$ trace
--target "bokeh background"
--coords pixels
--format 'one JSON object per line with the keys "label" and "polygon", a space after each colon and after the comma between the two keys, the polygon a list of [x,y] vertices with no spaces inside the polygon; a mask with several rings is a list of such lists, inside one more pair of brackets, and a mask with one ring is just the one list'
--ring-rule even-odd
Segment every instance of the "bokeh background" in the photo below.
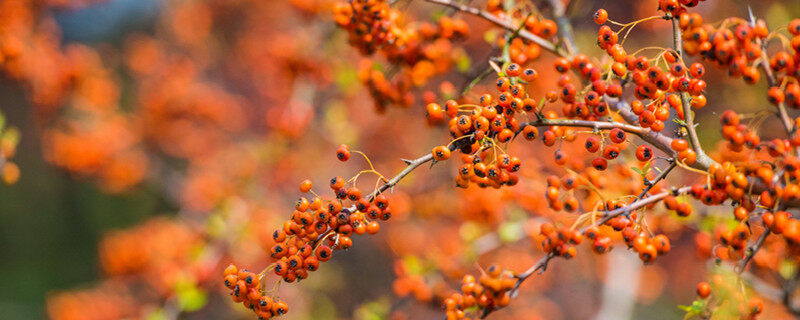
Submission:
{"label": "bokeh background", "polygon": [[[428,128],[424,120],[423,95],[442,97],[472,79],[495,49],[484,40],[490,35],[488,24],[468,16],[471,36],[459,45],[456,72],[437,76],[413,91],[417,99],[407,108],[391,108],[378,113],[365,87],[359,81],[359,52],[348,46],[346,33],[334,25],[328,0],[173,0],[41,1],[1,0],[0,5],[0,75],[0,110],[22,136],[14,159],[22,172],[18,183],[0,187],[0,319],[70,319],[67,315],[93,311],[109,316],[84,319],[140,318],[237,319],[253,316],[228,302],[218,274],[228,261],[258,269],[266,265],[264,248],[269,248],[269,234],[290,214],[299,182],[307,178],[322,186],[334,175],[351,176],[365,166],[359,157],[345,164],[335,161],[334,149],[342,142],[366,153],[386,176],[403,168],[399,159],[420,156],[446,139],[444,128]],[[341,254],[306,281],[281,287],[281,295],[291,303],[288,319],[374,319],[399,311],[413,319],[440,317],[439,308],[393,295],[394,264],[442,266],[453,256],[473,256],[458,261],[468,267],[495,261],[521,271],[542,253],[524,240],[529,222],[546,210],[533,186],[507,191],[456,190],[452,187],[453,167],[423,168],[394,191],[399,217],[376,236],[358,239],[353,249]],[[693,301],[694,284],[705,277],[707,264],[695,257],[692,235],[676,227],[672,257],[646,267],[621,249],[602,259],[583,251],[574,262],[556,261],[542,278],[526,283],[523,297],[497,318],[587,319],[599,313],[611,320],[620,311],[635,319],[674,319],[682,316],[676,305]],[[713,70],[707,79],[709,106],[699,116],[701,140],[712,147],[720,138],[715,125],[719,110],[735,107],[744,112],[760,110],[767,103],[760,92]],[[655,14],[656,0],[578,1],[571,13],[579,45],[588,54],[601,52],[594,45],[596,28],[589,18],[596,8],[606,8],[614,20],[623,21]],[[708,1],[698,8],[711,22],[731,15],[746,16],[748,5],[774,29],[800,15],[800,3],[793,1]],[[638,26],[625,47],[669,46],[670,24],[659,21]],[[417,20],[431,20],[453,12],[416,0],[396,3]],[[510,238],[504,247],[476,256],[477,239]],[[530,160],[552,152],[543,147],[518,148],[514,151]],[[549,166],[535,163],[526,169],[528,178],[543,181]],[[544,66],[553,58],[544,52],[538,63]],[[633,283],[634,288],[613,288],[621,282]],[[375,181],[364,177],[363,190]],[[540,84],[542,93],[551,88],[545,81]],[[555,74],[542,70],[544,81]],[[428,276],[434,284],[442,277]],[[778,123],[768,119],[763,127]]]}

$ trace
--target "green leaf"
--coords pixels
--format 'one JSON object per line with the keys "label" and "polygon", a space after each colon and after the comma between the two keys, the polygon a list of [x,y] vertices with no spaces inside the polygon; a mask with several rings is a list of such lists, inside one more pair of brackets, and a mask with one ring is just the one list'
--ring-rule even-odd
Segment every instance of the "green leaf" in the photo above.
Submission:
{"label": "green leaf", "polygon": [[678,308],[686,312],[684,319],[687,319],[697,315],[701,315],[706,308],[706,302],[703,300],[694,300],[691,306],[678,305]]}
{"label": "green leaf", "polygon": [[642,172],[642,170],[636,167],[631,167],[631,169],[638,173],[640,175],[644,178],[645,177],[645,173]]}

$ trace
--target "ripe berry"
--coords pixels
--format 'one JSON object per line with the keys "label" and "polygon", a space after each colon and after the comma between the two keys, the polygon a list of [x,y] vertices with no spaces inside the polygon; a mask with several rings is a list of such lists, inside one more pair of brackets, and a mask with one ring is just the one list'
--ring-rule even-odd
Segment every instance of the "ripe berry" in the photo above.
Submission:
{"label": "ripe berry", "polygon": [[338,147],[336,154],[337,158],[341,161],[347,161],[350,157],[350,151],[348,146],[343,144]]}
{"label": "ripe berry", "polygon": [[613,143],[621,143],[625,141],[626,139],[626,133],[620,129],[618,128],[613,128],[609,133],[610,138]]}
{"label": "ripe berry", "polygon": [[311,181],[307,179],[302,181],[299,188],[302,193],[307,193],[311,190],[313,185]]}
{"label": "ripe berry", "polygon": [[697,295],[701,298],[705,299],[706,298],[710,295],[711,291],[711,286],[706,282],[699,282],[697,286]]}
{"label": "ripe berry", "polygon": [[640,161],[644,162],[649,160],[652,159],[653,155],[653,151],[652,150],[649,146],[645,145],[641,145],[637,147],[636,152],[636,158]]}
{"label": "ripe berry", "polygon": [[593,15],[593,19],[596,24],[600,25],[604,24],[607,20],[608,18],[608,14],[606,10],[604,9],[598,9]]}
{"label": "ripe berry", "polygon": [[445,146],[436,146],[432,151],[433,158],[438,161],[442,161],[447,160],[450,156],[450,149]]}

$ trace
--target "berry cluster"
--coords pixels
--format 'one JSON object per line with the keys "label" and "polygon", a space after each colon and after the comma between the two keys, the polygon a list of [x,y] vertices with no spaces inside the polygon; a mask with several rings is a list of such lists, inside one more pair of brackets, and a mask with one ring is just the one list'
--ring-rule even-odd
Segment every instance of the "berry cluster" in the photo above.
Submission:
{"label": "berry cluster", "polygon": [[335,20],[339,26],[348,30],[351,45],[357,48],[365,55],[370,55],[378,51],[382,52],[388,61],[403,68],[391,76],[381,70],[380,65],[370,60],[364,60],[359,67],[359,78],[368,88],[379,111],[390,105],[410,106],[413,102],[413,95],[408,91],[413,87],[423,86],[431,77],[449,71],[455,61],[464,57],[464,50],[455,50],[453,42],[468,37],[469,27],[465,21],[444,16],[439,19],[436,25],[427,22],[404,24],[402,12],[390,7],[386,0],[355,0],[346,2],[337,2],[333,8]]}
{"label": "berry cluster", "polygon": [[[459,187],[466,187],[472,183],[484,188],[489,187],[499,188],[504,185],[513,186],[519,181],[515,173],[520,169],[521,161],[518,157],[508,155],[498,144],[508,142],[519,133],[529,140],[537,139],[538,129],[533,125],[519,120],[527,114],[537,113],[539,107],[534,99],[526,95],[526,85],[538,78],[538,73],[533,69],[522,69],[517,63],[511,63],[504,69],[507,76],[498,78],[495,83],[500,95],[495,97],[487,93],[480,97],[480,105],[468,104],[460,104],[454,100],[448,100],[443,106],[433,103],[427,105],[426,114],[429,122],[436,123],[447,121],[451,136],[457,141],[465,138],[470,142],[460,148],[462,164],[455,179],[456,183]],[[450,146],[436,146],[432,151],[433,158],[438,161],[447,160],[450,156]]]}
{"label": "berry cluster", "polygon": [[501,270],[498,266],[492,265],[476,280],[474,276],[470,275],[465,275],[462,280],[461,289],[461,293],[455,293],[444,300],[444,304],[446,311],[446,320],[474,319],[467,316],[468,312],[477,307],[485,313],[495,309],[505,307],[510,303],[511,297],[509,293],[517,285],[517,279],[513,271],[507,270]]}
{"label": "berry cluster", "polygon": [[[363,171],[348,181],[339,176],[332,178],[329,185],[335,195],[333,199],[324,200],[313,191],[313,183],[309,180],[302,181],[298,189],[303,193],[310,193],[315,196],[310,200],[304,197],[299,198],[295,203],[295,208],[289,219],[271,234],[275,244],[268,250],[269,256],[273,261],[260,276],[265,276],[270,269],[285,282],[289,283],[306,279],[310,272],[317,271],[322,262],[330,261],[335,250],[345,250],[353,246],[353,235],[376,234],[381,229],[378,221],[391,219],[392,213],[388,197],[381,193],[382,189],[377,189],[374,193],[364,196],[359,188],[355,186],[357,178],[363,173],[372,173],[379,176],[378,182],[389,182],[379,173],[372,168]],[[352,155],[348,145],[340,145],[336,152],[336,158],[341,161],[348,161]],[[273,315],[280,315],[286,312],[285,304],[279,304],[284,312],[275,312],[275,304],[269,304],[273,311]],[[258,299],[241,300],[248,306],[252,306],[251,302],[262,304]],[[247,276],[253,274],[240,270],[238,277]],[[257,284],[246,282],[247,288],[258,288]],[[234,300],[238,297],[234,290]],[[365,157],[371,168],[371,162]],[[254,309],[258,315],[260,309]],[[257,297],[254,292],[253,298]]]}
{"label": "berry cluster", "polygon": [[268,319],[288,313],[288,305],[282,301],[268,297],[262,294],[261,279],[260,275],[250,272],[245,269],[239,270],[235,265],[229,265],[223,272],[225,286],[232,290],[231,295],[234,302],[241,303],[249,309],[253,310],[260,320]]}

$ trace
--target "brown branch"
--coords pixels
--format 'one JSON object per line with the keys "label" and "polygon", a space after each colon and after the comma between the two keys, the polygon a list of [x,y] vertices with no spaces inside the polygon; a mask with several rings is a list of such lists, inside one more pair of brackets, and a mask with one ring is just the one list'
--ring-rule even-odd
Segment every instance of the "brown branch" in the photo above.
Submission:
{"label": "brown branch", "polygon": [[[616,217],[631,212],[662,200],[667,196],[687,193],[691,190],[691,186],[685,186],[680,188],[653,195],[634,202],[621,208],[606,212],[605,215],[594,223],[591,225],[599,226]],[[588,226],[581,230],[581,232],[585,232]]]}
{"label": "brown branch", "polygon": [[[610,130],[616,128],[635,135],[660,150],[669,155],[673,155],[674,151],[671,149],[670,145],[673,139],[665,135],[639,126],[611,121],[594,121],[571,119],[542,119],[527,123],[536,126],[551,126],[580,127],[591,128],[597,130]],[[708,167],[702,167],[697,162],[692,166],[705,171]],[[624,102],[610,103],[617,105],[624,105]]]}
{"label": "brown branch", "polygon": [[[686,193],[691,190],[691,186],[685,186],[680,188],[650,196],[646,198],[638,200],[624,207],[606,212],[602,218],[591,224],[581,229],[581,233],[585,233],[589,226],[599,226],[614,218],[657,202],[668,196]],[[518,294],[520,285],[535,274],[540,274],[546,271],[548,265],[551,259],[555,257],[554,253],[550,252],[541,258],[537,262],[522,273],[516,275],[517,280],[515,286],[509,292],[510,298],[515,298]],[[485,309],[480,318],[483,319],[496,309]],[[661,176],[665,176],[670,170],[665,170]]]}
{"label": "brown branch", "polygon": [[652,180],[648,180],[645,176],[645,184],[646,186],[644,190],[637,196],[637,200],[641,199],[658,183],[662,180],[666,178],[669,173],[677,166],[677,160],[673,159],[669,159],[670,164],[667,168],[660,173],[657,177]]}
{"label": "brown branch", "polygon": [[[696,163],[703,167],[708,168],[714,161],[707,156],[700,143],[694,126],[693,115],[688,93],[682,91],[679,95],[681,101],[684,117],[685,127],[688,133],[692,147],[696,154]],[[679,26],[679,22],[676,17],[672,17],[674,48],[681,57],[681,60],[684,61],[683,54],[682,37],[682,33]]]}
{"label": "brown branch", "polygon": [[[413,171],[422,165],[433,160],[433,156],[430,152],[414,160],[402,160],[407,164],[406,168],[392,178],[381,185],[372,192],[367,198],[370,202],[381,193],[386,190],[393,187]],[[464,138],[456,141],[449,146],[449,150],[455,150],[475,141],[471,138]],[[334,230],[330,229],[324,233],[319,235],[314,241],[314,246]],[[355,212],[357,209],[355,204],[349,207],[341,210],[349,212]]]}
{"label": "brown branch", "polygon": [[[769,88],[777,86],[777,81],[769,65],[767,52],[766,42],[762,42],[762,52],[761,61],[759,65],[765,76]],[[785,102],[781,102],[777,104],[778,111],[778,115],[789,139],[791,139],[795,133],[796,129],[793,124],[791,118],[788,113],[786,107]],[[796,156],[800,157],[800,149],[793,147]]]}
{"label": "brown branch", "polygon": [[[481,18],[507,30],[512,32],[517,31],[518,27],[500,19],[488,12],[476,8],[461,4],[451,0],[423,0],[428,2],[445,6],[455,9],[462,12],[468,13]],[[557,55],[564,56],[565,54],[559,51],[553,43],[542,38],[528,31],[524,29],[519,29],[518,36],[524,39],[534,42],[544,49]]]}
{"label": "brown branch", "polygon": [[746,268],[748,264],[753,258],[763,245],[766,239],[770,233],[769,229],[766,228],[753,245],[748,248],[745,257],[740,262],[737,267],[737,273],[741,274]]}

